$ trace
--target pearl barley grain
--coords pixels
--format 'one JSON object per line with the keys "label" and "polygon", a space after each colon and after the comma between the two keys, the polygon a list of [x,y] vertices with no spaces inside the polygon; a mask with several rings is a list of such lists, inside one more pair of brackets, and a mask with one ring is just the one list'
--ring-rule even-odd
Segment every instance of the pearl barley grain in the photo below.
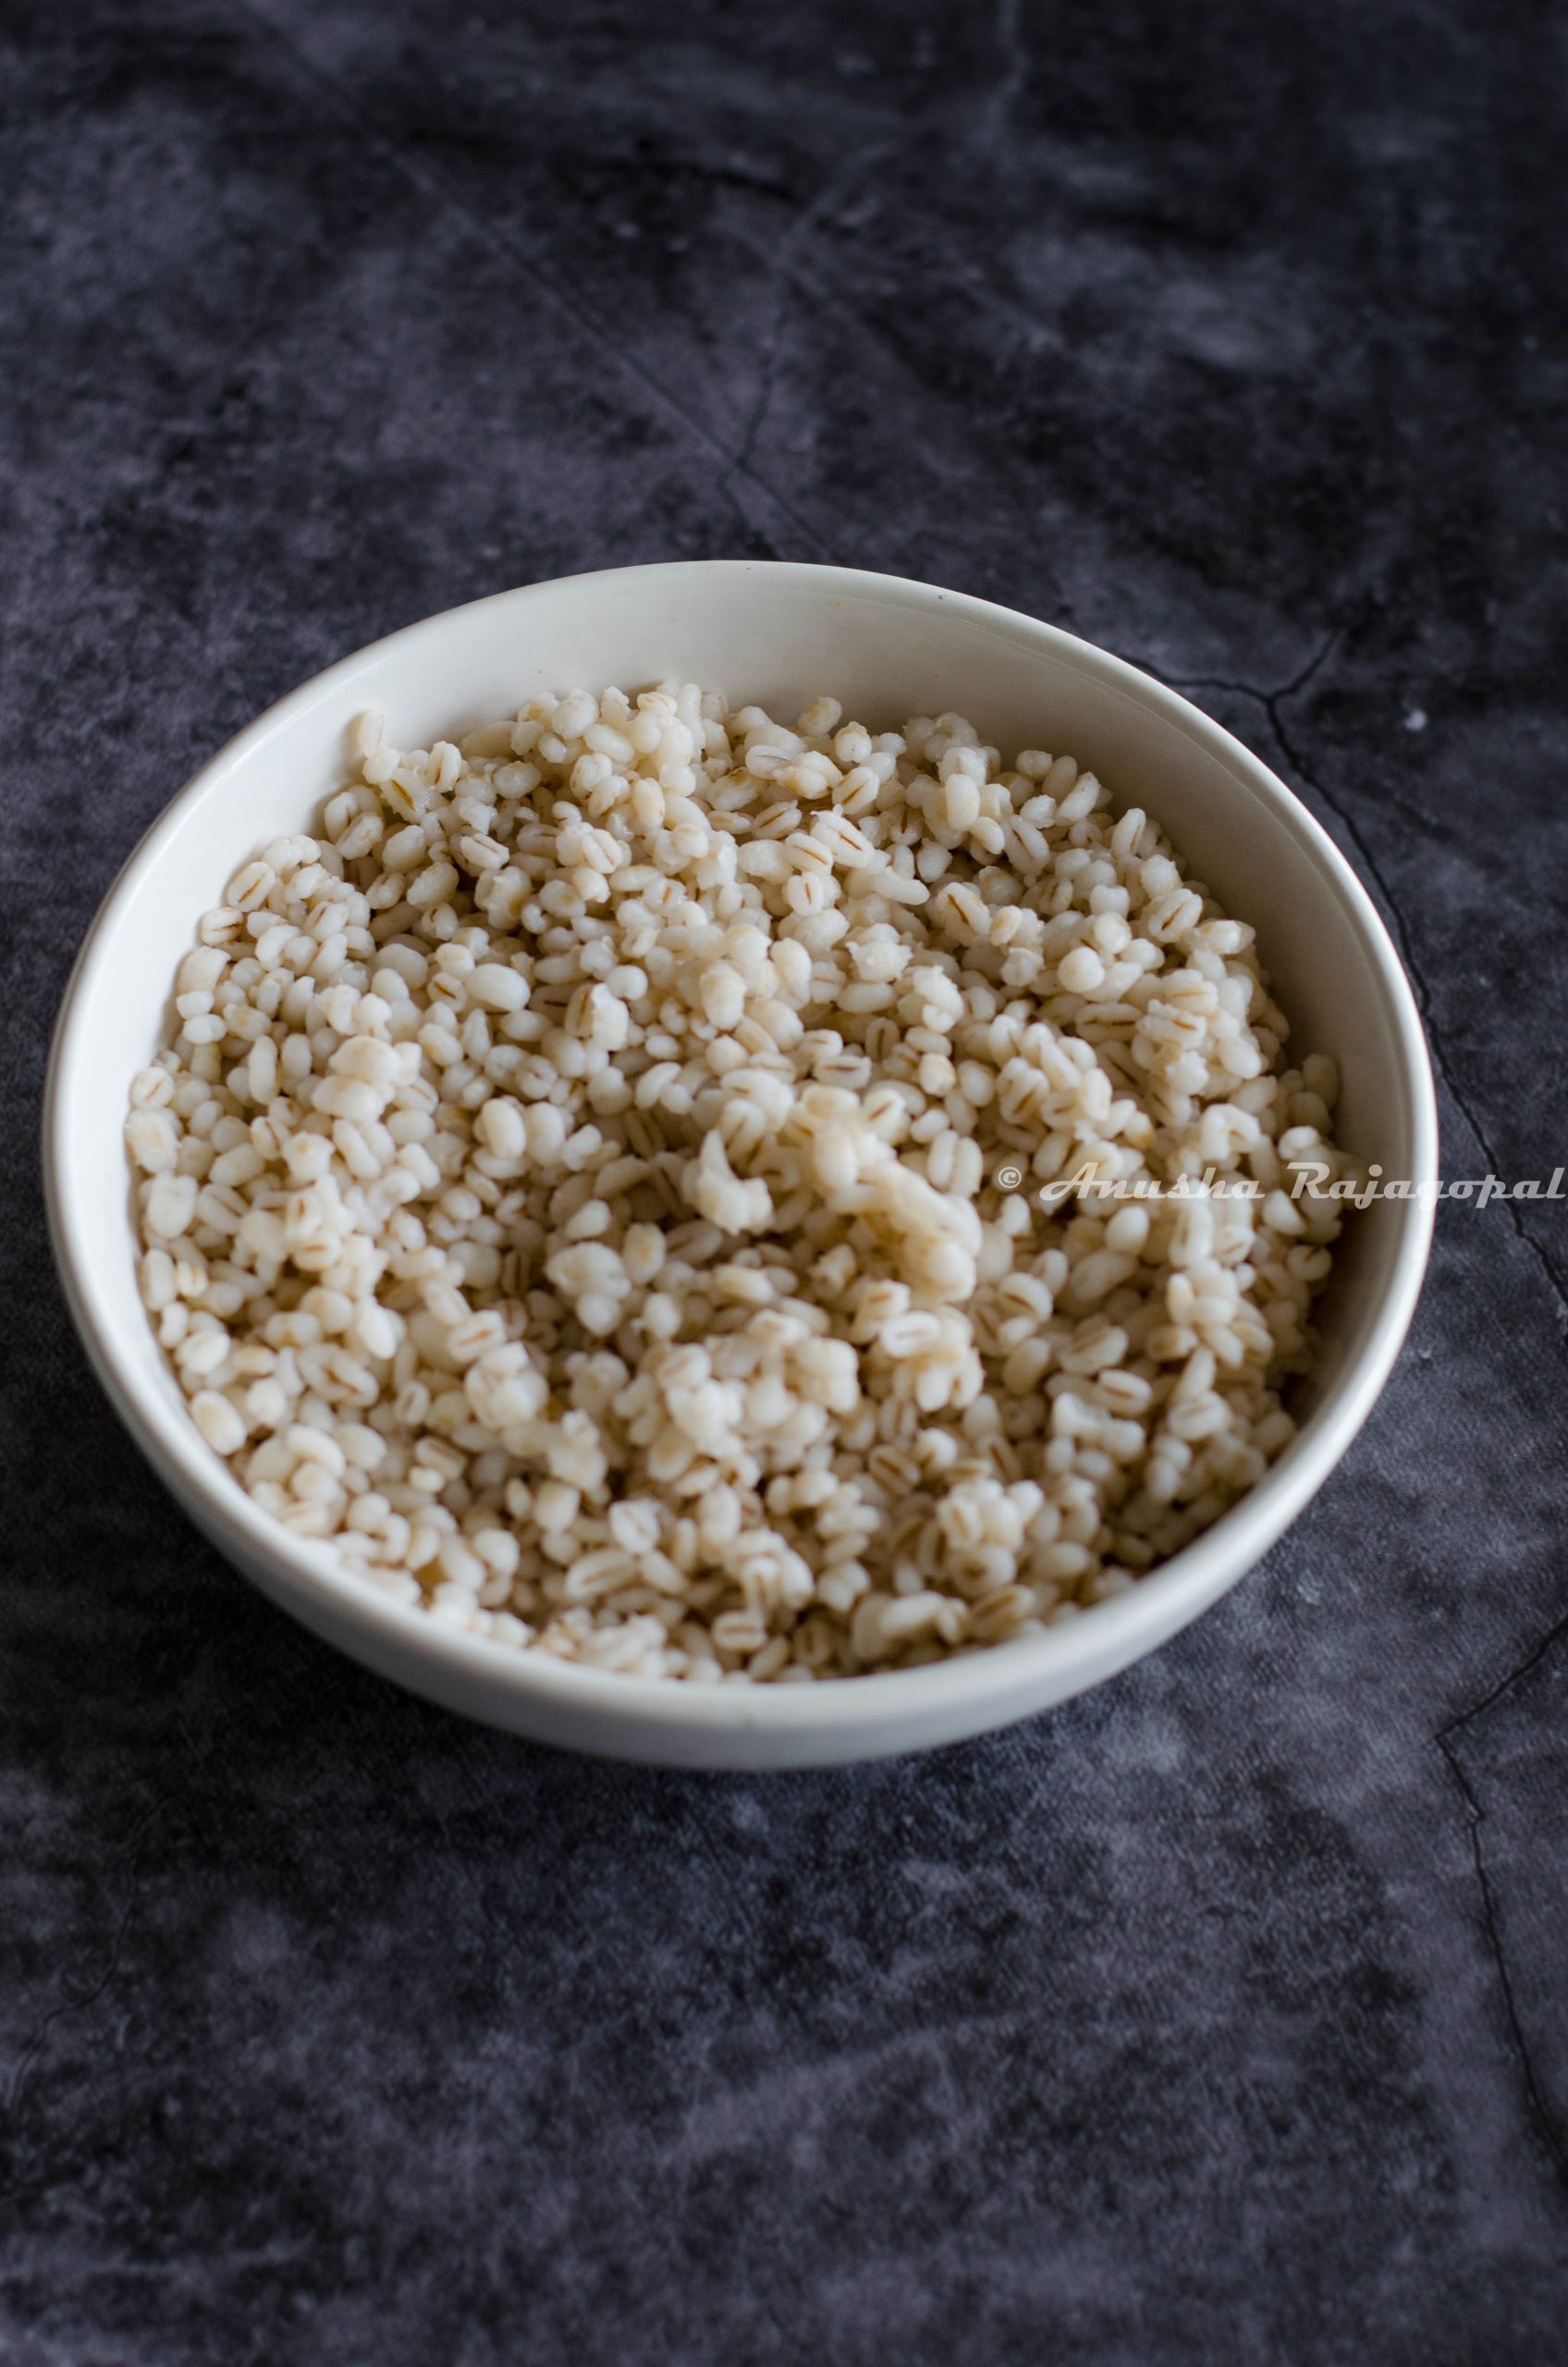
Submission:
{"label": "pearl barley grain", "polygon": [[1348,1171],[1329,1134],[1338,1074],[1320,1055],[1292,1070],[1249,931],[1194,887],[1145,812],[1121,813],[1072,758],[1026,749],[1011,768],[956,712],[916,717],[877,738],[825,695],[788,725],[688,683],[637,693],[568,691],[455,743],[400,752],[365,717],[352,777],[326,803],[317,836],[282,837],[243,862],[178,968],[170,1039],[129,1097],[141,1294],[205,1441],[293,1534],[331,1539],[364,1582],[505,1647],[690,1682],[814,1682],[989,1647],[1108,1600],[1211,1523],[1293,1435],[1280,1390],[1310,1359],[1310,1305],[1328,1270],[1340,1203],[1297,1201],[1295,1171]]}

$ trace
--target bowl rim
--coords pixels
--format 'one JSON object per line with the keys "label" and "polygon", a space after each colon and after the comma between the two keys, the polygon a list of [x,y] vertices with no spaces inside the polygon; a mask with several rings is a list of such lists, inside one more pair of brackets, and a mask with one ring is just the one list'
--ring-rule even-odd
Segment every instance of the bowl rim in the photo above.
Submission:
{"label": "bowl rim", "polygon": [[695,558],[594,570],[501,590],[412,622],[342,657],[276,700],[205,760],[143,833],[102,899],[71,968],[54,1031],[43,1099],[43,1180],[53,1251],[72,1320],[116,1411],[156,1472],[226,1551],[269,1567],[278,1600],[383,1642],[398,1663],[420,1660],[472,1689],[573,1707],[594,1723],[804,1735],[827,1725],[914,1725],[925,1715],[953,1725],[993,1695],[1016,1700],[1048,1675],[1053,1700],[1133,1660],[1194,1617],[1252,1566],[1317,1491],[1361,1429],[1393,1365],[1418,1298],[1436,1217],[1430,1191],[1397,1203],[1400,1230],[1377,1278],[1378,1313],[1361,1355],[1326,1380],[1320,1401],[1279,1460],[1219,1521],[1128,1590],[1046,1632],[909,1670],[874,1672],[812,1686],[691,1685],[595,1669],[468,1634],[386,1595],[339,1564],[327,1544],[292,1539],[251,1500],[179,1407],[157,1395],[134,1368],[117,1326],[96,1301],[74,1196],[67,1134],[92,1049],[88,1018],[114,952],[114,936],[129,892],[143,882],[190,811],[242,763],[374,663],[478,610],[547,600],[569,586],[636,584],[655,599],[683,577],[790,578],[834,597],[854,593],[927,612],[941,608],[1034,645],[1194,738],[1280,821],[1345,907],[1378,978],[1410,1109],[1413,1183],[1436,1181],[1439,1127],[1430,1060],[1413,990],[1380,914],[1347,860],[1304,803],[1243,743],[1168,684],[1081,637],[998,603],[904,577],[812,562]]}

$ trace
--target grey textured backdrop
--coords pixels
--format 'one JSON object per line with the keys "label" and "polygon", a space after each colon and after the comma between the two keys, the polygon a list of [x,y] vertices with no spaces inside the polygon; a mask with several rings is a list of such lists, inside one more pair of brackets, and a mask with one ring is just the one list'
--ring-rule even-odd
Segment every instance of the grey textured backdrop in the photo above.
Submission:
{"label": "grey textured backdrop", "polygon": [[339,1662],[265,1608],[190,1533],[119,1434],[68,1331],[43,1245],[33,1139],[48,1025],[78,937],[129,846],[199,759],[297,679],[398,624],[512,581],[680,554],[820,556],[954,583],[1061,621],[1186,685],[1297,785],[1383,901],[1415,977],[1440,1072],[1448,1172],[1537,1174],[1567,1159],[1563,618],[1562,11],[1473,0],[1113,0],[1110,6],[475,6],[361,0],[59,0],[6,9],[0,273],[6,646],[3,691],[5,1537],[0,1637],[0,2353],[8,2367],[873,2362],[1559,2361],[1568,2301],[1568,1576],[1562,1542],[1564,1209],[1447,1211],[1414,1336],[1379,1411],[1330,1487],[1266,1566],[1193,1633],[1092,1699],[982,1745],[861,1772],[764,1781],[685,1778],[578,1763],[459,1724]]}

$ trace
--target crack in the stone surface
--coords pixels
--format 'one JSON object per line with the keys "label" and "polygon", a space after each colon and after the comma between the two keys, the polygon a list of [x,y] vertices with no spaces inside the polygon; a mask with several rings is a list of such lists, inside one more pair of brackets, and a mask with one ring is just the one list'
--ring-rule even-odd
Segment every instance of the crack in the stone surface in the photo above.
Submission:
{"label": "crack in the stone surface", "polygon": [[[1524,2083],[1530,2114],[1561,2182],[1568,2187],[1568,2150],[1545,2097],[1518,2011],[1482,1841],[1484,1812],[1451,1738],[1537,1666],[1568,1628],[1566,1616],[1539,1637],[1521,1661],[1483,1695],[1447,1722],[1433,1737],[1459,1790],[1470,1825],[1472,1856],[1480,1899],[1482,1923],[1496,1972],[1509,2035]],[[1439,1073],[1480,1148],[1489,1172],[1496,1170],[1496,1159],[1485,1130],[1458,1082],[1436,1022],[1430,990],[1414,953],[1411,928],[1362,830],[1351,813],[1307,767],[1278,713],[1280,703],[1293,693],[1288,687],[1262,700],[1275,737],[1289,764],[1341,820],[1377,886],[1394,922],[1405,964],[1414,985]],[[1568,1295],[1550,1257],[1525,1228],[1513,1202],[1505,1203],[1516,1236],[1536,1260],[1559,1304],[1568,1312]]]}
{"label": "crack in the stone surface", "polygon": [[[766,486],[765,483],[751,468],[757,438],[770,406],[793,278],[793,257],[816,227],[883,158],[895,143],[884,141],[855,156],[842,173],[830,177],[807,205],[801,208],[782,236],[773,256],[769,276],[773,293],[771,314],[763,340],[755,391],[738,452],[727,467],[722,483],[727,494],[730,478],[740,473]],[[818,539],[818,549],[826,555],[827,546]]]}
{"label": "crack in the stone surface", "polygon": [[[1403,959],[1413,983],[1439,1070],[1458,1110],[1474,1134],[1491,1174],[1497,1171],[1497,1158],[1482,1123],[1459,1081],[1437,1022],[1432,993],[1415,953],[1413,931],[1361,828],[1348,808],[1309,770],[1287,731],[1277,709],[1289,692],[1275,693],[1263,702],[1280,749],[1294,770],[1341,820],[1381,894],[1395,925]],[[1509,1198],[1502,1202],[1516,1236],[1537,1262],[1564,1315],[1568,1318],[1568,1288],[1548,1252],[1525,1225],[1518,1204]]]}
{"label": "crack in the stone surface", "polygon": [[479,242],[536,288],[615,368],[636,381],[652,399],[721,464],[719,489],[747,532],[756,536],[775,558],[782,556],[773,536],[743,509],[729,487],[738,473],[793,528],[819,558],[832,558],[818,532],[748,466],[741,466],[723,441],[625,346],[618,342],[594,313],[559,285],[555,275],[469,204],[438,173],[414,160],[337,79],[318,66],[260,0],[240,0],[245,12],[269,36],[300,73],[328,95],[343,121],[358,129],[394,170],[433,202],[458,217]]}
{"label": "crack in the stone surface", "polygon": [[[1533,2057],[1518,2012],[1481,1838],[1485,1814],[1455,1750],[1447,1737],[1476,1711],[1473,1709],[1449,1723],[1434,1737],[1459,1790],[1470,1827],[1472,1858],[1481,1901],[1482,1925],[1496,1971],[1512,2050],[1516,2056],[1532,2119],[1562,2183],[1568,2188],[1568,2152],[1537,2076]],[[1530,1665],[1547,1647],[1543,1644],[1525,1665]]]}
{"label": "crack in the stone surface", "polygon": [[1568,1632],[1568,1613],[1542,1635],[1523,1660],[1482,1695],[1447,1721],[1434,1738],[1446,1748],[1446,1739],[1493,1706],[1500,1699],[1536,1667]]}
{"label": "crack in the stone surface", "polygon": [[1209,687],[1251,699],[1268,709],[1273,702],[1294,694],[1307,684],[1324,664],[1341,637],[1343,628],[1336,625],[1296,674],[1284,683],[1269,690],[1228,678],[1213,676],[1180,676],[1168,672],[1147,656],[1128,659],[1165,685],[1182,690]]}
{"label": "crack in the stone surface", "polygon": [[[1134,661],[1167,685],[1182,690],[1213,688],[1248,697],[1263,707],[1277,742],[1289,766],[1341,822],[1391,916],[1439,1071],[1459,1111],[1475,1136],[1490,1173],[1497,1171],[1497,1158],[1481,1121],[1460,1083],[1437,1020],[1433,996],[1414,950],[1413,930],[1359,824],[1345,804],[1309,769],[1279,713],[1283,702],[1300,693],[1319,670],[1341,638],[1342,628],[1337,626],[1296,676],[1272,691],[1219,676],[1178,677],[1144,659]],[[1568,1318],[1568,1285],[1549,1251],[1525,1226],[1518,1203],[1504,1201],[1513,1232],[1539,1267],[1554,1296]]]}

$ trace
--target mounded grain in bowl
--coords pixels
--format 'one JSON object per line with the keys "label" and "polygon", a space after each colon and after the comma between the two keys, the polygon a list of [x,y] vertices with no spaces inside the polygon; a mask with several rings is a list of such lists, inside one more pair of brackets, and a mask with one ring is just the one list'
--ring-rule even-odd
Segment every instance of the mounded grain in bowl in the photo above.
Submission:
{"label": "mounded grain in bowl", "polygon": [[1329,1135],[1337,1080],[1328,1059],[1284,1066],[1285,1020],[1268,996],[1247,926],[1226,917],[1142,810],[1120,813],[1072,757],[1026,749],[1009,766],[952,712],[875,735],[822,696],[789,727],[692,684],[545,697],[460,742],[400,753],[364,717],[351,775],[310,834],[276,840],[241,865],[179,968],[166,1048],[135,1079],[128,1122],[143,1296],[202,1436],[264,1510],[394,1597],[503,1644],[642,1674],[796,1682],[911,1665],[1036,1631],[1132,1585],[1250,1489],[1293,1432],[1280,1390],[1310,1362],[1309,1303],[1327,1275],[1339,1204],[1293,1192],[1298,1167],[1346,1171]]}

